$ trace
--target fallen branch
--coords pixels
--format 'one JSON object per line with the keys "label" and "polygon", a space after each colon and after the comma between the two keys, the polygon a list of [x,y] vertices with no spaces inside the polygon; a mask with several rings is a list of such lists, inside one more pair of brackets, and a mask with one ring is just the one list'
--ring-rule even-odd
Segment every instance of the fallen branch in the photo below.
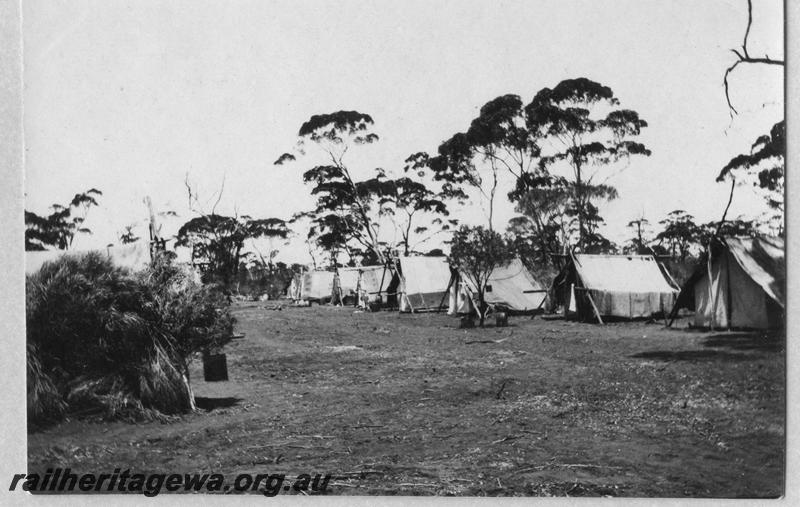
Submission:
{"label": "fallen branch", "polygon": [[505,342],[508,338],[509,337],[497,340],[476,340],[466,341],[465,344],[486,343],[496,343],[494,344]]}

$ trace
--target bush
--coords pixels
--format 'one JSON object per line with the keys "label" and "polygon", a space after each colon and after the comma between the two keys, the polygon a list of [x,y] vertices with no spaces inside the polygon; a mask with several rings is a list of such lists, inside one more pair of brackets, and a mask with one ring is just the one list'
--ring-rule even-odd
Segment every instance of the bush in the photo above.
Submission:
{"label": "bush", "polygon": [[28,353],[28,419],[35,425],[56,421],[68,413],[88,414],[95,413],[114,419],[160,419],[190,410],[194,402],[188,382],[188,363],[194,353],[205,348],[222,346],[231,337],[233,322],[224,299],[212,288],[205,287],[166,259],[158,259],[149,270],[137,274],[113,265],[107,257],[97,252],[76,256],[66,255],[44,266],[26,280],[26,310]]}

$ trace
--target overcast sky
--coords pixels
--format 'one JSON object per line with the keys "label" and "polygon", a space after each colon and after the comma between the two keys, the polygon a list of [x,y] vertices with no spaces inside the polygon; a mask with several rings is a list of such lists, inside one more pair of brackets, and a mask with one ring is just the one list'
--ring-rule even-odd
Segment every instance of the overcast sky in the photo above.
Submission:
{"label": "overcast sky", "polygon": [[[747,18],[746,0],[668,1],[308,1],[199,2],[47,0],[23,2],[26,165],[26,209],[43,214],[51,203],[68,201],[75,193],[94,187],[103,191],[100,208],[92,211],[87,224],[95,234],[76,239],[74,248],[90,248],[117,242],[117,234],[126,224],[139,223],[139,234],[146,237],[144,196],[149,195],[158,210],[175,210],[184,221],[190,217],[184,184],[186,173],[205,198],[226,181],[219,212],[284,218],[311,205],[309,190],[301,181],[302,164],[274,167],[271,162],[295,145],[298,127],[311,115],[345,109],[371,114],[382,141],[366,148],[357,160],[362,176],[375,166],[398,171],[409,153],[435,150],[441,141],[466,128],[482,104],[502,94],[515,93],[528,102],[538,90],[568,78],[586,77],[611,87],[624,108],[635,109],[650,125],[639,139],[653,151],[650,158],[635,158],[608,182],[618,187],[620,199],[602,207],[608,237],[622,243],[627,237],[626,222],[643,215],[655,224],[673,209],[684,209],[701,221],[719,219],[727,201],[728,186],[713,182],[722,166],[783,117],[783,69],[771,66],[740,66],[731,79],[731,97],[740,114],[731,119],[721,85],[724,71],[736,58],[729,50],[741,45]],[[755,6],[749,53],[783,57],[783,12],[779,0],[758,0]],[[755,215],[762,210],[761,201],[744,188],[737,190],[731,214]],[[307,260],[302,242],[294,242],[278,258],[303,262]],[[502,196],[496,224],[503,224],[515,213]],[[462,214],[465,222],[485,221],[478,206]],[[165,225],[166,233],[175,233],[178,220]]]}

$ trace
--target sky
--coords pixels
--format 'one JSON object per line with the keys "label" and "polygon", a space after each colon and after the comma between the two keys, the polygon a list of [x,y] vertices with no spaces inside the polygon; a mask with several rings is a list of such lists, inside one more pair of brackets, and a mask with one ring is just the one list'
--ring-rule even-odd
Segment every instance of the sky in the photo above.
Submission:
{"label": "sky", "polygon": [[[181,223],[191,218],[184,181],[188,178],[208,208],[224,180],[224,190],[216,212],[286,219],[313,204],[309,187],[302,183],[303,162],[275,167],[272,161],[295,146],[299,126],[312,115],[346,109],[371,114],[381,141],[360,149],[350,161],[355,172],[366,178],[375,166],[398,172],[407,156],[418,151],[434,152],[442,141],[467,128],[482,104],[504,93],[518,94],[527,103],[537,91],[569,78],[586,77],[612,88],[622,107],[636,110],[650,125],[638,139],[653,151],[650,157],[633,157],[625,168],[608,172],[621,197],[601,207],[606,235],[621,244],[630,236],[625,224],[642,216],[655,224],[673,209],[685,209],[701,222],[720,219],[730,188],[714,181],[721,168],[783,117],[783,68],[742,64],[731,77],[731,98],[740,114],[731,116],[725,101],[722,75],[736,59],[729,49],[741,47],[747,16],[746,0],[416,1],[136,1],[34,0],[23,3],[25,174],[26,209],[39,213],[92,187],[102,190],[101,207],[91,210],[86,224],[94,233],[76,238],[73,249],[95,248],[118,242],[117,232],[134,223],[140,236],[146,237],[147,195],[158,211],[174,210],[180,217],[163,222],[163,234],[174,234]],[[778,0],[755,1],[749,48],[751,55],[783,56],[783,4]],[[737,189],[729,216],[755,216],[764,209],[763,202],[749,188]],[[308,262],[301,238],[281,247],[279,261]],[[516,213],[501,192],[494,223],[503,224]],[[464,223],[485,223],[482,208],[477,204],[458,213]]]}

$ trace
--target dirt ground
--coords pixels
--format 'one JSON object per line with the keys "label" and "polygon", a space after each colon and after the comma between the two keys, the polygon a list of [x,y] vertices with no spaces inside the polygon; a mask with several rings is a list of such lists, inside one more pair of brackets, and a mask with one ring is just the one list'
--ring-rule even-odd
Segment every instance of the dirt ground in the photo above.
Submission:
{"label": "dirt ground", "polygon": [[701,497],[774,497],[783,494],[785,373],[784,339],[754,333],[689,331],[684,322],[669,331],[662,323],[626,322],[602,326],[538,317],[511,317],[509,328],[458,329],[458,319],[439,314],[359,313],[350,308],[325,307],[270,309],[275,303],[241,303],[235,308],[239,331],[246,335],[227,346],[229,382],[204,383],[200,361],[194,362],[192,382],[202,410],[172,423],[99,423],[72,421],[29,435],[30,471],[59,466],[82,472],[110,471],[122,465],[135,473],[287,473],[332,473],[327,494],[356,495],[483,495]]}

